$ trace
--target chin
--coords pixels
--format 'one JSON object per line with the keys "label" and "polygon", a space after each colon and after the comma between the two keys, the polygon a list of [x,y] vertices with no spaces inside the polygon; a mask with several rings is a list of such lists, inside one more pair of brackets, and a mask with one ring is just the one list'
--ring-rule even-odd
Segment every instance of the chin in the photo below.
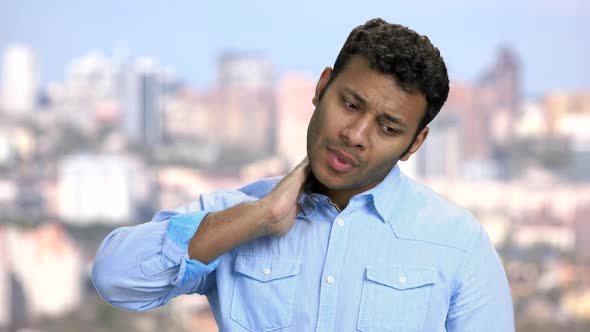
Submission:
{"label": "chin", "polygon": [[338,175],[332,174],[326,169],[316,165],[312,163],[311,170],[318,184],[328,189],[335,190],[344,189],[348,187],[349,185],[343,177]]}

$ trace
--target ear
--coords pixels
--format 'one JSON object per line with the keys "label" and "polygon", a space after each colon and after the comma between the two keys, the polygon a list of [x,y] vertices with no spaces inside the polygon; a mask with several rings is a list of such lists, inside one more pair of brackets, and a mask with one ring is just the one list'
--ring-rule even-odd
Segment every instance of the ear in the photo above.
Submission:
{"label": "ear", "polygon": [[328,66],[323,70],[319,79],[316,86],[315,93],[315,94],[312,100],[313,105],[317,107],[318,106],[319,98],[320,95],[325,88],[331,77],[332,73],[332,68]]}
{"label": "ear", "polygon": [[407,153],[399,159],[405,161],[407,161],[411,155],[415,153],[420,147],[423,144],[427,137],[429,132],[429,127],[424,127],[421,131],[416,137],[411,147]]}

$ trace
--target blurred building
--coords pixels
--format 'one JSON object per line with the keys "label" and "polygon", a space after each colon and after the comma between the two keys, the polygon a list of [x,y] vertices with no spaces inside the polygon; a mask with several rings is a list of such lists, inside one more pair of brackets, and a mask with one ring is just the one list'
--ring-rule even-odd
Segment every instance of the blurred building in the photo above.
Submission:
{"label": "blurred building", "polygon": [[0,331],[7,327],[11,320],[12,313],[10,303],[12,296],[10,281],[8,247],[7,249],[6,242],[5,227],[0,224]]}
{"label": "blurred building", "polygon": [[521,116],[518,118],[514,128],[515,132],[514,131],[515,136],[522,139],[529,138],[541,138],[547,136],[548,132],[546,111],[542,103],[528,101],[524,103]]}
{"label": "blurred building", "polygon": [[511,230],[511,224],[509,218],[505,214],[496,212],[488,212],[483,213],[479,213],[477,217],[486,231],[491,241],[496,248],[503,246],[508,235]]}
{"label": "blurred building", "polygon": [[281,176],[287,174],[291,168],[280,158],[269,158],[265,159],[262,159],[249,164],[241,168],[240,173],[240,178],[243,183],[249,183],[254,182],[262,178]]}
{"label": "blurred building", "polygon": [[96,222],[111,224],[128,224],[137,217],[137,210],[150,194],[150,188],[149,179],[143,163],[130,157],[119,155],[92,155],[80,154],[63,159],[58,167],[57,190],[57,208],[59,217],[71,223],[84,224]]}
{"label": "blurred building", "polygon": [[461,130],[461,123],[459,118],[449,115],[436,119],[429,125],[430,129],[428,137],[419,150],[411,158],[416,160],[417,173],[422,177],[457,177],[461,174],[463,138]]}
{"label": "blurred building", "polygon": [[10,211],[14,209],[14,202],[16,201],[18,193],[17,183],[12,179],[4,178],[0,178],[0,218],[5,219],[11,219],[17,211]]}
{"label": "blurred building", "polygon": [[250,53],[226,53],[218,57],[216,86],[213,96],[213,107],[215,111],[215,125],[216,131],[212,140],[230,148],[234,153],[241,153],[243,159],[253,160],[276,153],[276,111],[274,85],[274,73],[271,61],[267,58],[261,55]]}
{"label": "blurred building", "polygon": [[584,204],[582,204],[576,209],[574,217],[575,248],[576,255],[581,261],[586,262],[590,262],[590,200]]}
{"label": "blurred building", "polygon": [[517,180],[503,182],[487,180],[476,181],[462,178],[449,179],[443,178],[431,178],[423,180],[429,187],[456,203],[473,211],[484,213],[500,211],[510,218],[521,217],[525,214],[532,214],[544,208],[551,210],[556,219],[571,222],[576,208],[586,205],[590,194],[590,185],[561,183],[554,181],[522,178]]}
{"label": "blurred building", "polygon": [[569,318],[581,320],[585,321],[590,320],[590,289],[586,289],[582,290],[574,290],[566,293],[562,298],[560,302],[562,310],[564,311]]}
{"label": "blurred building", "polygon": [[525,214],[522,219],[517,221],[514,227],[513,237],[516,244],[522,247],[531,247],[537,245],[542,245],[555,248],[566,252],[570,252],[574,249],[575,239],[574,229],[571,224],[557,218],[548,207],[542,207],[541,209]]}
{"label": "blurred building", "polygon": [[558,127],[561,134],[566,137],[569,143],[569,158],[566,171],[567,178],[577,182],[590,182],[590,153],[590,133],[588,129],[590,126],[590,112],[583,114],[570,114],[563,116]]}
{"label": "blurred building", "polygon": [[208,101],[208,97],[204,93],[189,91],[186,91],[170,97],[164,105],[164,110],[163,129],[165,140],[169,142],[180,141],[190,142],[194,144],[213,143],[211,140],[218,128],[215,127],[214,114]]}
{"label": "blurred building", "polygon": [[[83,277],[82,262],[80,250],[70,240],[62,226],[52,223],[48,223],[38,228],[27,231],[23,231],[11,228],[3,239],[9,256],[9,269],[22,289],[26,302],[27,316],[32,318],[53,317],[58,317],[77,308],[82,303]],[[8,300],[14,304],[14,299]]]}
{"label": "blurred building", "polygon": [[547,109],[549,134],[553,137],[565,137],[569,143],[569,152],[565,174],[570,180],[580,182],[590,182],[590,172],[587,171],[590,167],[590,133],[587,129],[590,125],[590,92],[584,92],[580,91],[571,93],[559,92],[549,93],[544,100],[544,104]]}
{"label": "blurred building", "polygon": [[200,194],[207,193],[221,189],[229,190],[236,189],[245,183],[237,177],[221,177],[211,176],[191,168],[175,166],[171,167],[163,167],[157,170],[157,181],[159,196],[158,209],[172,209],[185,204],[198,201]]}
{"label": "blurred building", "polygon": [[174,167],[164,167],[157,171],[158,175],[159,209],[172,209],[184,204],[197,200],[202,193],[211,188],[206,188],[203,182],[206,177],[200,172],[190,168]]}
{"label": "blurred building", "polygon": [[153,59],[145,58],[141,58],[123,67],[121,72],[122,78],[121,96],[122,102],[122,110],[124,122],[124,131],[128,139],[132,142],[143,145],[152,146],[162,141],[162,126],[163,108],[166,92],[163,82],[163,73],[161,68],[157,65]]}
{"label": "blurred building", "polygon": [[473,98],[473,108],[466,112],[463,122],[463,130],[465,143],[464,158],[466,162],[466,171],[470,176],[487,178],[499,176],[507,176],[507,174],[501,174],[501,168],[494,162],[497,158],[497,151],[510,143],[514,132],[514,125],[520,116],[522,100],[521,89],[521,71],[519,58],[511,48],[505,47],[500,49],[494,64],[482,73],[475,87]]}
{"label": "blurred building", "polygon": [[31,160],[36,149],[37,142],[34,134],[31,129],[20,124],[7,121],[3,121],[0,125],[0,167],[5,166],[13,166],[20,161],[24,161]]}
{"label": "blurred building", "polygon": [[175,322],[177,322],[184,330],[198,332],[211,332],[220,331],[211,312],[210,307],[205,296],[200,296],[196,295],[187,295],[178,297],[170,304],[171,308],[171,314]]}
{"label": "blurred building", "polygon": [[466,139],[470,133],[466,132],[471,128],[469,124],[472,118],[474,89],[471,85],[452,80],[447,101],[435,119],[428,125],[431,129],[429,136],[422,147],[407,161],[399,163],[400,167],[406,175],[414,178],[419,177],[456,176],[463,171],[466,154],[472,142]]}
{"label": "blurred building", "polygon": [[118,96],[119,90],[117,69],[110,59],[106,58],[102,53],[94,51],[74,60],[68,64],[64,83],[53,83],[49,86],[47,95],[53,109],[64,120],[73,124],[84,132],[90,132],[95,130],[99,121],[116,121],[119,117],[119,106]]}
{"label": "blurred building", "polygon": [[94,51],[87,54],[70,62],[66,71],[65,89],[63,98],[69,103],[76,104],[91,104],[106,99],[111,99],[116,96],[118,87],[116,82],[117,72],[115,67],[110,60],[105,57],[102,53]]}
{"label": "blurred building", "polygon": [[299,163],[307,155],[306,146],[306,136],[308,124],[314,109],[312,99],[315,93],[315,86],[316,82],[313,78],[303,74],[294,72],[289,72],[282,75],[277,88],[277,118],[278,152],[280,156],[285,158],[292,167]]}
{"label": "blurred building", "polygon": [[484,98],[475,98],[476,108],[485,113],[485,119],[488,120],[488,133],[493,142],[504,142],[510,139],[514,130],[513,125],[520,114],[522,98],[521,87],[521,69],[520,60],[513,49],[506,47],[501,47],[497,55],[496,61],[490,69],[484,73],[478,83],[478,90],[483,94]]}
{"label": "blurred building", "polygon": [[13,45],[6,48],[3,55],[2,68],[2,104],[0,108],[4,113],[13,115],[22,116],[28,115],[35,110],[37,99],[37,93],[39,78],[36,55],[29,47],[22,45]]}
{"label": "blurred building", "polygon": [[547,127],[551,135],[559,134],[561,128],[565,127],[561,123],[567,116],[576,115],[590,115],[590,91],[579,91],[575,92],[559,91],[553,91],[546,94],[543,99],[543,106],[547,111]]}

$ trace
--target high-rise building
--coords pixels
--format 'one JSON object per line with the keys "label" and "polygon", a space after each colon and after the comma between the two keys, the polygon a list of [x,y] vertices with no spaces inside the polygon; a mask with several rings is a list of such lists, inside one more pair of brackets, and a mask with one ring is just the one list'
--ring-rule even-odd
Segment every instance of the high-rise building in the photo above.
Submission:
{"label": "high-rise building", "polygon": [[18,116],[30,114],[35,109],[37,96],[37,92],[39,77],[36,57],[32,50],[26,46],[22,45],[14,45],[6,48],[3,55],[2,70],[2,95],[0,108],[3,112]]}
{"label": "high-rise building", "polygon": [[218,60],[216,89],[214,95],[213,107],[217,113],[215,117],[216,122],[214,126],[216,129],[214,141],[242,152],[250,158],[258,158],[275,153],[276,135],[276,111],[274,89],[274,74],[271,62],[265,57],[257,54],[247,53],[225,53]]}
{"label": "high-rise building", "polygon": [[493,76],[493,84],[496,89],[496,106],[508,111],[511,119],[515,118],[519,115],[522,97],[521,86],[521,69],[520,60],[514,50],[508,47],[501,47],[498,53],[495,65],[491,73]]}
{"label": "high-rise building", "polygon": [[[513,125],[520,114],[520,110],[522,98],[521,91],[521,78],[520,59],[510,47],[502,47],[499,51],[495,62],[491,68],[484,72],[478,81],[474,103],[476,115],[482,125],[481,132],[484,136],[475,137],[484,141],[483,145],[489,148],[495,143],[503,143],[510,139],[514,131]],[[491,151],[481,151],[484,158],[489,156]]]}
{"label": "high-rise building", "polygon": [[515,130],[514,125],[519,117],[522,99],[521,92],[521,82],[520,78],[521,72],[520,60],[514,51],[508,47],[502,47],[498,53],[495,63],[481,75],[476,85],[473,96],[473,108],[465,114],[463,129],[465,143],[464,160],[469,173],[476,176],[499,176],[500,169],[495,159],[498,147],[507,146],[514,134]]}
{"label": "high-rise building", "polygon": [[74,60],[68,66],[66,74],[66,81],[68,102],[74,103],[87,102],[94,102],[115,97],[117,91],[116,80],[115,82],[116,74],[115,68],[109,59],[99,52],[91,52]]}
{"label": "high-rise building", "polygon": [[306,134],[309,121],[314,110],[312,99],[314,95],[316,81],[312,78],[301,73],[290,72],[283,75],[279,82],[277,90],[277,122],[278,150],[279,154],[288,161],[291,167],[300,162],[306,155]]}
{"label": "high-rise building", "polygon": [[47,96],[50,105],[44,113],[54,114],[59,120],[70,124],[84,134],[90,136],[94,134],[101,122],[114,122],[119,120],[119,103],[118,98],[119,88],[117,84],[117,71],[111,60],[105,57],[101,52],[93,51],[68,63],[65,73],[65,79],[63,83],[52,82],[47,89]]}
{"label": "high-rise building", "polygon": [[122,73],[122,108],[125,132],[128,139],[133,142],[149,146],[162,142],[162,125],[164,94],[164,90],[162,82],[161,70],[153,60],[148,58],[141,58],[128,66],[124,66]]}

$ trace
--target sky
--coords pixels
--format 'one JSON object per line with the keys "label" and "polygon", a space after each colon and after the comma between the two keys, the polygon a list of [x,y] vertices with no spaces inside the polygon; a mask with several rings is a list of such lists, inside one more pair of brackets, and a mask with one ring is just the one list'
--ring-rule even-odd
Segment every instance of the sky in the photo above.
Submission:
{"label": "sky", "polygon": [[389,22],[403,24],[429,37],[440,50],[447,64],[451,80],[474,82],[481,73],[492,64],[499,47],[505,44],[515,50],[523,65],[523,89],[527,96],[534,97],[553,90],[590,90],[590,37],[590,0],[502,0],[488,1],[450,0],[380,1],[376,0],[336,1],[307,0],[289,1],[123,0],[17,0],[0,0],[0,53],[8,46],[16,43],[28,45],[37,53],[42,84],[63,80],[68,62],[96,49],[108,57],[119,54],[154,57],[160,64],[172,67],[179,76],[192,86],[208,87],[214,79],[215,58],[224,51],[255,51],[268,56],[274,63],[279,74],[289,70],[305,71],[315,78],[326,65],[331,65],[351,29],[373,17],[381,17]]}

